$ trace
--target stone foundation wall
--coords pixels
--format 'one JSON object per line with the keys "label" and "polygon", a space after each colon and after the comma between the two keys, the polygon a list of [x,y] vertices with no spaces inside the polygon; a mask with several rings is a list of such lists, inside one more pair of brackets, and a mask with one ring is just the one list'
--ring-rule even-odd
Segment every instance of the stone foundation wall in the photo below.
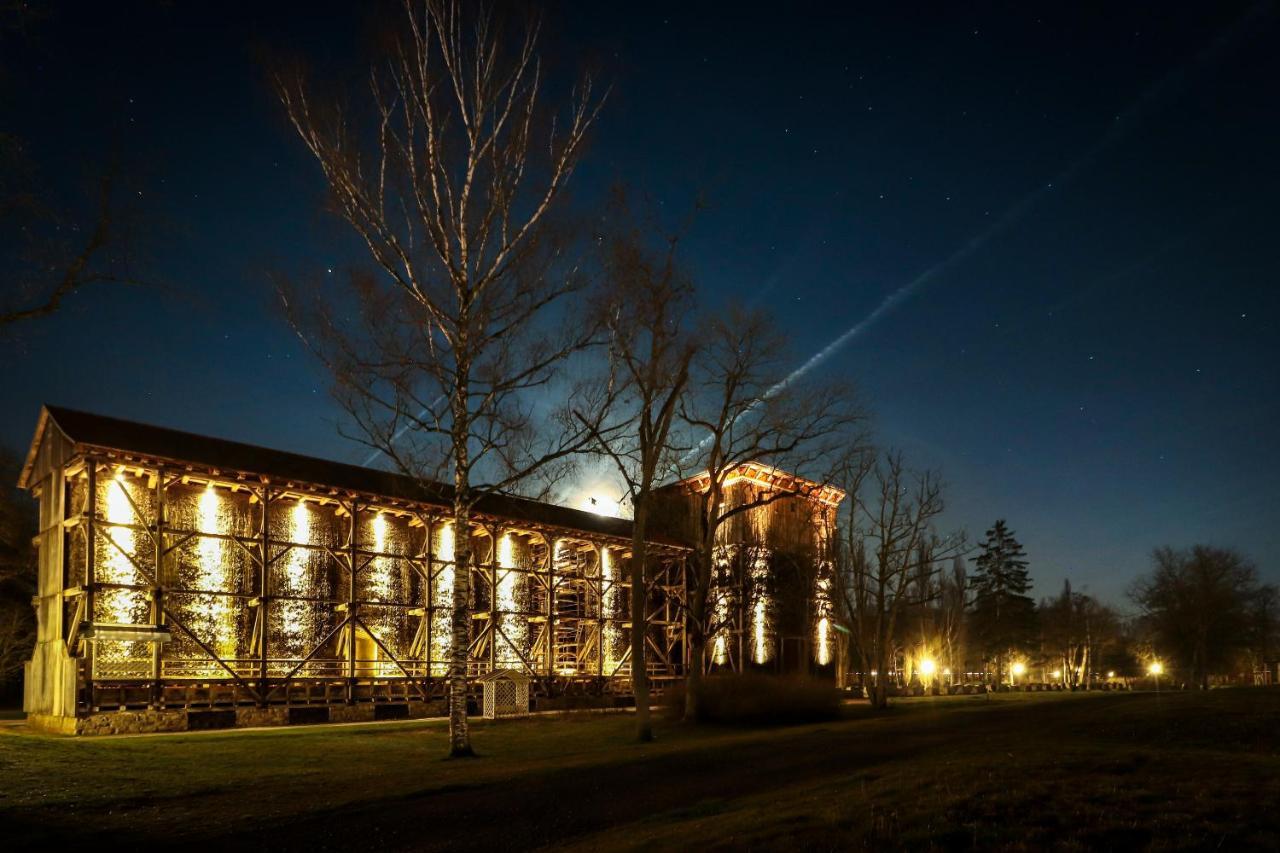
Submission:
{"label": "stone foundation wall", "polygon": [[183,710],[126,710],[92,714],[75,720],[75,733],[85,735],[131,734],[161,732],[179,732],[187,730],[187,712]]}
{"label": "stone foundation wall", "polygon": [[[93,713],[80,718],[33,713],[27,717],[28,724],[34,728],[51,733],[71,735],[105,735],[176,732],[217,728],[240,728],[290,725],[290,706],[272,706],[264,708],[248,706],[217,712],[206,710],[167,709],[122,710]],[[309,722],[323,724],[325,715],[329,723],[373,722],[384,717],[386,705],[363,703],[352,705],[314,706],[291,706],[311,710]],[[448,710],[444,700],[408,702],[407,712],[399,711],[386,719],[415,719],[444,716]],[[206,722],[211,713],[234,715],[234,725],[211,725]]]}
{"label": "stone foundation wall", "polygon": [[288,724],[288,707],[272,707],[263,708],[255,707],[241,707],[236,709],[236,728],[274,726],[282,726]]}

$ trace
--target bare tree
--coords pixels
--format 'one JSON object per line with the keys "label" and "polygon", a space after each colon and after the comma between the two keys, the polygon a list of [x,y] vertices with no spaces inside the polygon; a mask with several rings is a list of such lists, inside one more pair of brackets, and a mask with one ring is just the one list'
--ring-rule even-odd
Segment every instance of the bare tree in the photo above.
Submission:
{"label": "bare tree", "polygon": [[[56,193],[43,177],[25,139],[10,132],[0,132],[0,270],[4,270],[0,298],[0,329],[56,313],[71,296],[90,287],[142,284],[137,272],[136,195],[122,190],[121,170],[114,158],[90,168],[88,185],[79,188],[72,202],[54,201]],[[23,43],[40,41],[40,32],[54,14],[49,8],[27,3],[0,3],[0,57],[22,52]],[[8,82],[7,69],[0,67],[0,82]]]}
{"label": "bare tree", "polygon": [[967,609],[967,574],[963,558],[958,555],[953,559],[951,571],[942,574],[939,583],[939,628],[944,664],[954,674],[963,671],[966,662],[965,647],[965,616]]}
{"label": "bare tree", "polygon": [[676,260],[677,237],[668,237],[656,249],[648,235],[634,226],[615,229],[605,240],[604,273],[608,290],[601,309],[608,328],[611,359],[606,394],[616,400],[609,420],[592,422],[590,414],[577,410],[578,423],[596,433],[598,451],[612,460],[626,486],[626,496],[633,508],[632,553],[630,567],[631,624],[631,677],[637,712],[637,738],[642,741],[652,740],[646,665],[648,532],[655,487],[678,467],[679,453],[689,448],[679,446],[673,431],[681,403],[688,389],[692,362],[697,349],[694,331],[694,286]]}
{"label": "bare tree", "polygon": [[837,578],[837,600],[860,656],[863,674],[872,673],[868,696],[874,708],[888,707],[887,681],[897,653],[896,632],[903,611],[914,602],[913,593],[923,577],[929,578],[964,548],[963,537],[956,535],[940,541],[933,532],[933,524],[944,508],[941,485],[934,473],[909,471],[900,453],[890,451],[881,457],[866,454],[846,472],[844,483],[848,498],[843,521],[841,557]]}
{"label": "bare tree", "polygon": [[1093,677],[1105,647],[1115,641],[1118,631],[1118,618],[1112,610],[1092,596],[1073,591],[1068,579],[1060,596],[1042,601],[1040,606],[1041,638],[1043,652],[1059,674],[1057,679],[1063,686],[1071,688],[1092,688]]}
{"label": "bare tree", "polygon": [[[785,498],[814,499],[829,486],[847,455],[860,449],[857,429],[863,420],[847,389],[839,385],[789,383],[786,341],[765,311],[746,311],[735,306],[707,320],[702,345],[693,367],[690,391],[681,406],[681,415],[698,444],[680,460],[683,465],[699,472],[694,500],[697,514],[697,549],[688,612],[690,666],[686,681],[684,717],[688,720],[697,720],[707,639],[720,628],[710,623],[716,609],[710,600],[719,531],[731,518]],[[783,482],[734,504],[726,502],[725,483],[746,462],[763,462],[808,478]],[[824,519],[814,519],[825,532]]]}
{"label": "bare tree", "polygon": [[117,167],[104,168],[82,197],[83,204],[66,206],[52,202],[53,190],[43,182],[23,140],[11,134],[0,132],[0,266],[4,271],[3,292],[0,296],[0,329],[56,313],[70,296],[89,287],[143,284],[136,271],[136,210],[121,197]]}
{"label": "bare tree", "polygon": [[289,120],[322,169],[336,209],[367,247],[374,272],[352,276],[347,291],[303,301],[286,292],[291,315],[333,373],[339,400],[357,427],[354,434],[420,483],[425,492],[440,494],[437,483],[447,478],[456,543],[449,676],[450,755],[472,755],[466,716],[471,547],[467,532],[475,503],[487,493],[511,490],[580,451],[590,432],[568,419],[545,431],[531,392],[553,386],[566,359],[594,341],[597,327],[570,314],[587,281],[565,260],[571,237],[552,221],[600,106],[587,76],[573,89],[566,108],[538,133],[543,72],[538,52],[539,26],[537,19],[512,25],[492,8],[447,0],[405,1],[403,22],[369,75],[370,126],[362,126],[346,109],[327,109],[299,73],[277,73],[273,81]]}
{"label": "bare tree", "polygon": [[1178,668],[1191,684],[1200,689],[1208,689],[1210,675],[1224,673],[1235,661],[1235,656],[1248,648],[1250,638],[1251,608],[1261,589],[1255,566],[1241,554],[1233,550],[1197,544],[1186,551],[1163,547],[1153,551],[1153,572],[1136,580],[1130,590],[1130,598],[1141,607],[1156,653]]}

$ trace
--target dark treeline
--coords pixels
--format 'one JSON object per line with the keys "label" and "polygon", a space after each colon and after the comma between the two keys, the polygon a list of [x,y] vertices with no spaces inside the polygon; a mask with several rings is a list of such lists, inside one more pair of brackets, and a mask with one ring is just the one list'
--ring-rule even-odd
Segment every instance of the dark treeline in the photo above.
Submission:
{"label": "dark treeline", "polygon": [[880,681],[892,692],[947,692],[968,685],[991,690],[1042,684],[1071,690],[1142,685],[1207,689],[1215,684],[1273,682],[1280,653],[1280,597],[1275,586],[1261,582],[1256,567],[1233,549],[1199,545],[1182,550],[1162,546],[1153,551],[1150,570],[1133,581],[1123,607],[1073,589],[1068,579],[1059,593],[1034,601],[1027,554],[1002,519],[996,522],[976,549],[939,559],[931,552],[941,540],[926,540],[898,590],[890,590],[888,608],[900,611],[879,668],[858,663],[870,659],[858,646],[865,609],[858,606],[859,597],[866,598],[867,577],[879,580],[859,539],[845,536],[837,560],[841,582],[840,613],[850,631],[850,655],[840,655],[849,679],[873,695]]}

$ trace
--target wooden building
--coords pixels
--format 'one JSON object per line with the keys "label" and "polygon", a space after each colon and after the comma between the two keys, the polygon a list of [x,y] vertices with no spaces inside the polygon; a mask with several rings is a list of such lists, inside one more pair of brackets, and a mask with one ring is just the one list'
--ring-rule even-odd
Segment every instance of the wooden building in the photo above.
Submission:
{"label": "wooden building", "polygon": [[[391,718],[442,713],[449,656],[454,536],[469,535],[474,546],[468,676],[505,668],[528,674],[538,697],[629,692],[630,522],[514,497],[492,496],[481,500],[465,535],[448,524],[449,492],[389,473],[54,407],[44,408],[19,482],[39,498],[38,642],[26,672],[25,707],[33,723],[66,732],[108,732]],[[684,675],[685,544],[657,535],[648,580],[648,673],[659,685]]]}
{"label": "wooden building", "polygon": [[[834,664],[836,639],[831,614],[832,564],[828,554],[835,530],[837,511],[846,494],[834,486],[817,483],[755,461],[738,466],[725,480],[722,513],[729,515],[717,530],[713,578],[707,607],[712,616],[703,671],[756,669],[784,673],[813,672]],[[708,475],[702,474],[664,487],[659,518],[666,532],[690,543],[699,537],[699,501],[709,489]]]}

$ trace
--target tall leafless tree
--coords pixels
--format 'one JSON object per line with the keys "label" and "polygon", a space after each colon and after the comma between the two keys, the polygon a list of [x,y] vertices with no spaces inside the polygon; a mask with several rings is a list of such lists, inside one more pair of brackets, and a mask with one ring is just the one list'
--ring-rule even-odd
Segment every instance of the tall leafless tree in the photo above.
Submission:
{"label": "tall leafless tree", "polygon": [[405,1],[402,22],[369,73],[368,121],[317,96],[300,72],[276,72],[274,83],[289,120],[322,169],[335,209],[369,250],[373,273],[350,276],[350,287],[338,293],[302,294],[285,290],[291,314],[330,369],[357,436],[428,490],[447,477],[455,542],[449,683],[450,754],[472,755],[466,716],[471,551],[469,524],[476,502],[487,493],[510,490],[559,464],[581,448],[591,432],[569,418],[546,431],[531,394],[559,382],[566,359],[594,341],[598,327],[572,314],[587,281],[566,259],[572,238],[553,219],[602,102],[584,75],[559,111],[543,109],[538,19],[509,19],[491,7],[447,0]]}
{"label": "tall leafless tree", "polygon": [[898,451],[865,455],[845,473],[844,484],[848,497],[843,515],[841,559],[837,574],[837,602],[859,652],[863,674],[873,673],[867,695],[874,708],[888,707],[888,676],[897,654],[896,632],[904,610],[914,602],[913,594],[922,577],[931,578],[964,547],[963,537],[954,535],[940,541],[932,527],[944,508],[941,483],[935,473],[910,471]]}
{"label": "tall leafless tree", "polygon": [[951,570],[942,574],[939,580],[939,607],[938,622],[944,666],[952,671],[953,676],[964,671],[966,663],[965,628],[965,617],[968,606],[967,595],[968,590],[967,573],[963,558],[958,555],[953,559]]}
{"label": "tall leafless tree", "polygon": [[[59,199],[40,169],[27,141],[11,131],[0,133],[0,271],[0,331],[58,312],[75,293],[94,287],[143,284],[138,269],[137,198],[142,193],[126,192],[119,163],[113,158],[88,170],[91,179],[69,199]],[[27,3],[0,3],[0,58],[22,54],[22,46],[39,39],[53,13],[49,8]],[[0,67],[0,84],[12,86],[8,68]]]}
{"label": "tall leafless tree", "polygon": [[[697,509],[697,548],[688,610],[689,658],[684,713],[687,720],[697,720],[706,643],[719,627],[710,623],[716,609],[710,600],[719,531],[734,517],[782,499],[813,499],[831,482],[850,452],[860,452],[859,428],[863,420],[850,391],[840,384],[790,383],[786,341],[767,313],[734,306],[706,320],[700,352],[694,363],[690,391],[680,408],[695,445],[680,461],[703,477],[694,496]],[[763,462],[806,477],[770,490],[760,490],[742,502],[726,503],[726,481],[746,462]]]}
{"label": "tall leafless tree", "polygon": [[1251,631],[1251,609],[1262,589],[1255,565],[1236,550],[1197,544],[1186,551],[1164,547],[1154,550],[1152,571],[1133,582],[1129,596],[1140,608],[1156,654],[1175,667],[1182,677],[1198,689],[1208,689],[1210,676],[1227,672],[1236,662],[1238,655],[1249,648]]}
{"label": "tall leafless tree", "polygon": [[0,294],[0,329],[56,313],[73,294],[92,287],[142,284],[134,254],[138,247],[133,225],[136,212],[120,198],[116,168],[104,170],[78,209],[61,209],[50,201],[51,189],[39,178],[22,141],[10,134],[0,133],[0,261],[4,266],[4,292]]}
{"label": "tall leafless tree", "polygon": [[679,409],[688,390],[692,363],[697,349],[693,283],[677,262],[678,237],[665,237],[655,242],[655,229],[630,225],[623,200],[617,217],[624,224],[613,229],[604,239],[603,274],[607,289],[600,309],[608,330],[610,365],[603,395],[613,400],[610,417],[592,424],[592,415],[577,409],[578,423],[596,433],[596,450],[611,459],[626,486],[626,497],[633,509],[632,555],[630,565],[631,631],[631,677],[637,712],[637,739],[652,740],[646,665],[648,540],[648,525],[652,514],[655,488],[678,468],[679,454],[688,449],[675,438]]}

